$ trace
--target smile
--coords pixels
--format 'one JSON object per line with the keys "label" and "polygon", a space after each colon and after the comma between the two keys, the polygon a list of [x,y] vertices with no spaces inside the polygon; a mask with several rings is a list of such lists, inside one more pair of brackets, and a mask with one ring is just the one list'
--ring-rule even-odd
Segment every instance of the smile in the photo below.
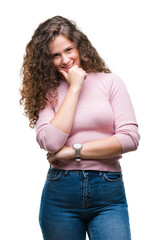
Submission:
{"label": "smile", "polygon": [[62,69],[66,69],[67,70],[71,68],[72,66],[73,68],[74,63],[73,61],[73,63],[67,66],[63,67],[62,68]]}

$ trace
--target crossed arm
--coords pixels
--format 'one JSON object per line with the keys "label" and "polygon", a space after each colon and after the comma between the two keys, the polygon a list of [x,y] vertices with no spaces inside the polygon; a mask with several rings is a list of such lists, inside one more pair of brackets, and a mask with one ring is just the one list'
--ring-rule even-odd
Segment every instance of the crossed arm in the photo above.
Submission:
{"label": "crossed arm", "polygon": [[[116,137],[114,136],[110,136],[112,137],[105,138],[100,140],[89,142],[83,144],[83,147],[81,151],[81,155],[82,159],[105,159],[113,157],[117,155],[122,154],[122,147],[120,143]],[[51,165],[55,160],[55,162],[60,159],[65,159],[65,160],[73,158],[75,158],[75,151],[72,147],[68,147],[64,146],[58,152],[54,154],[51,153],[47,154],[47,158]]]}

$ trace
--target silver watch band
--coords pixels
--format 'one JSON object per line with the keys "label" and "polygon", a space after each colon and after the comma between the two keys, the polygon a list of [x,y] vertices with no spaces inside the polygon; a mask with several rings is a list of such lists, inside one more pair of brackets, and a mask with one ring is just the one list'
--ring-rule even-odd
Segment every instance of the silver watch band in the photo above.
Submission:
{"label": "silver watch band", "polygon": [[77,161],[81,161],[81,150],[83,146],[81,143],[76,143],[72,145],[72,146],[75,151],[75,160]]}
{"label": "silver watch band", "polygon": [[80,150],[77,149],[76,152],[76,161],[81,161],[81,157]]}

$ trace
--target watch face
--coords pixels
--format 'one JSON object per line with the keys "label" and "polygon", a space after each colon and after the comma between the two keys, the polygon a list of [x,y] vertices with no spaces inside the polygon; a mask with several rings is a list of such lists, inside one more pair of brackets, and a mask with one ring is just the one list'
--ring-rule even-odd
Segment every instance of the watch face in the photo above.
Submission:
{"label": "watch face", "polygon": [[78,143],[77,144],[73,144],[74,149],[79,150],[82,148],[82,144]]}

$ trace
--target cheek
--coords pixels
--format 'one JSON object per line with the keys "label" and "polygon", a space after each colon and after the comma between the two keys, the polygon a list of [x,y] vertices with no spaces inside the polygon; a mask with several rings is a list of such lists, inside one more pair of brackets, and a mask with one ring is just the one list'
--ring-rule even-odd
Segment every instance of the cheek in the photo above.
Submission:
{"label": "cheek", "polygon": [[53,60],[53,64],[57,69],[60,65],[60,61],[56,59],[57,60]]}
{"label": "cheek", "polygon": [[80,64],[80,57],[78,52],[75,52],[74,54],[74,58],[76,61],[79,66]]}

